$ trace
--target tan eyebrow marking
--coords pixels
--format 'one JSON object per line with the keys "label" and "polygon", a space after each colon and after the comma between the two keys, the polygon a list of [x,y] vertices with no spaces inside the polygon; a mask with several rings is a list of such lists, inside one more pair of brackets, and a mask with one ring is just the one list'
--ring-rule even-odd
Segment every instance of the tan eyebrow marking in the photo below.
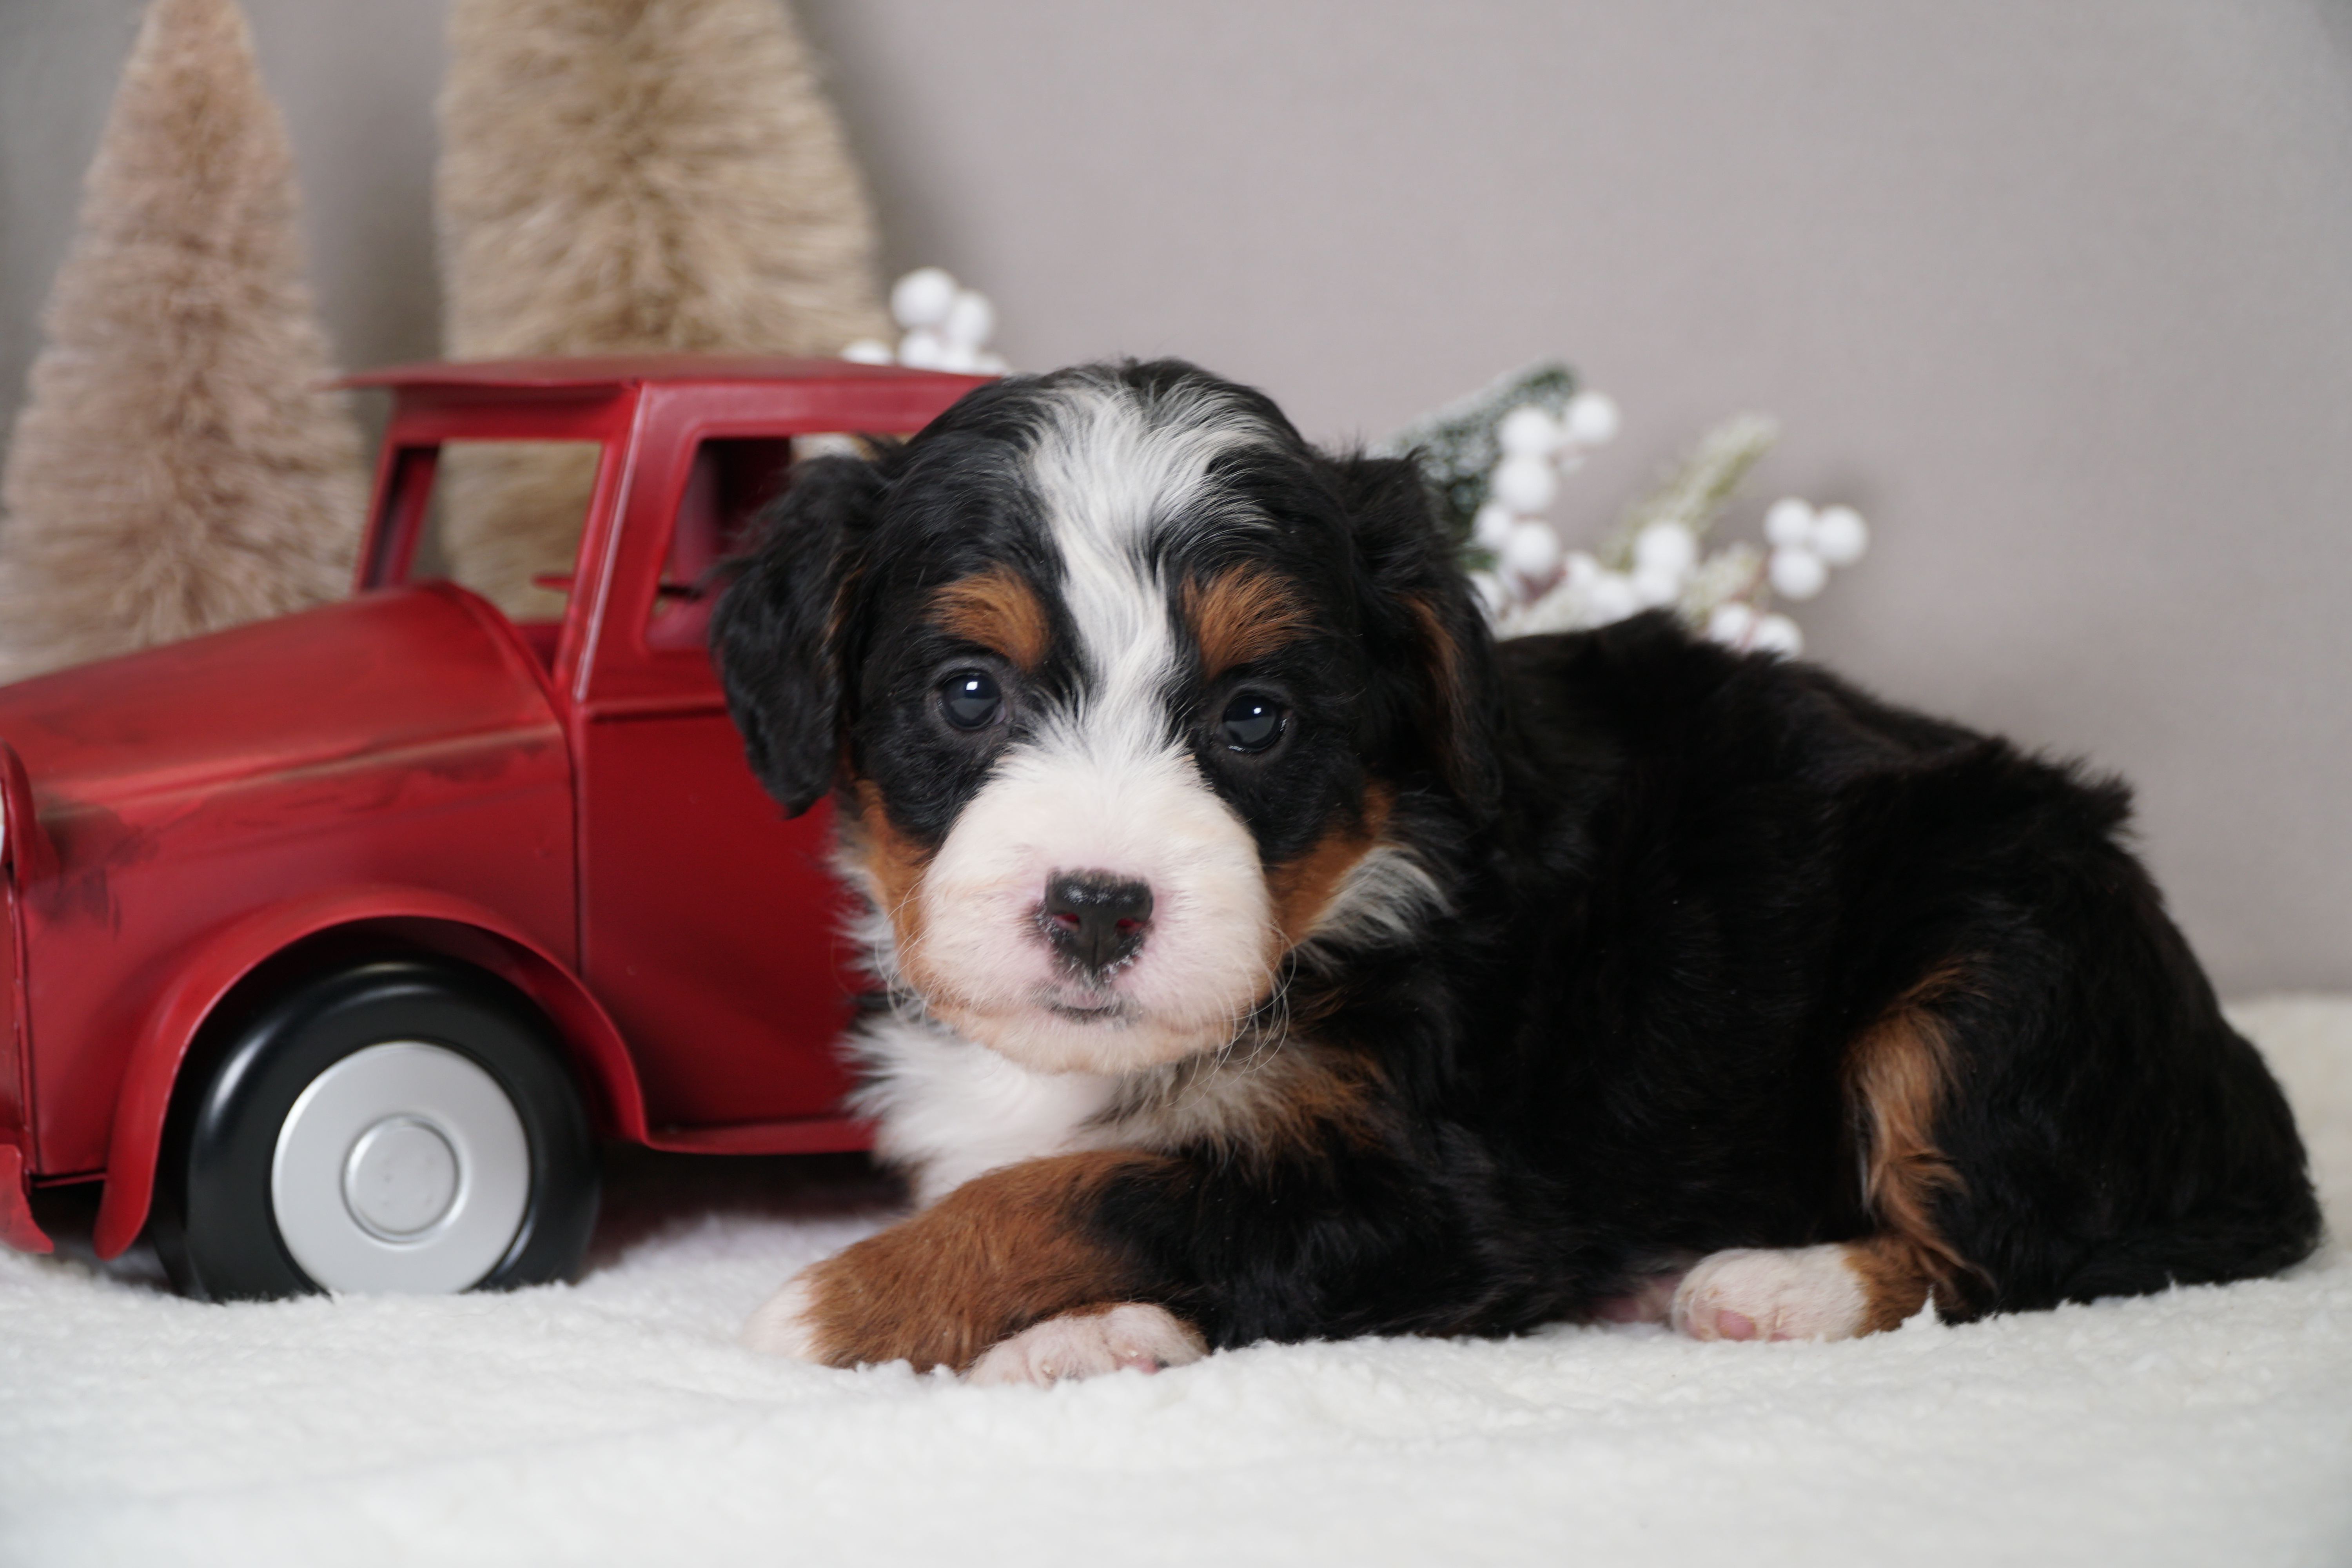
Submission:
{"label": "tan eyebrow marking", "polygon": [[1033,587],[1009,567],[998,566],[944,586],[934,598],[930,619],[947,632],[1001,653],[1024,670],[1033,670],[1043,658],[1050,633],[1045,613]]}
{"label": "tan eyebrow marking", "polygon": [[1263,658],[1306,632],[1309,622],[1307,611],[1286,581],[1248,566],[1234,566],[1205,584],[1194,578],[1185,584],[1183,614],[1202,651],[1205,676],[1212,679],[1234,666]]}

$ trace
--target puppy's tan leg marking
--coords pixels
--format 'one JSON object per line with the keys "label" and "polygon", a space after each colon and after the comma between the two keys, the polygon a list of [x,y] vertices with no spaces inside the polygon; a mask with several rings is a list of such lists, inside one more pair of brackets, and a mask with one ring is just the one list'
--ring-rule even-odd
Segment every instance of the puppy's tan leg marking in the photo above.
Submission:
{"label": "puppy's tan leg marking", "polygon": [[1864,1272],[1891,1295],[1874,1308],[1866,1331],[1900,1322],[1925,1300],[1925,1286],[1914,1289],[1919,1275],[1955,1302],[1962,1277],[1974,1269],[1944,1238],[1933,1215],[1941,1195],[1961,1189],[1959,1177],[1936,1142],[1935,1126],[1953,1084],[1953,1048],[1935,1005],[1962,989],[1966,973],[1955,964],[1935,972],[1906,993],[1850,1047],[1844,1066],[1846,1102],[1859,1131],[1862,1157],[1862,1198],[1878,1230],[1864,1241]]}
{"label": "puppy's tan leg marking", "polygon": [[1899,1326],[1927,1304],[1932,1291],[1952,1289],[1951,1272],[1943,1255],[1927,1252],[1902,1237],[1884,1234],[1845,1245],[1846,1263],[1863,1281],[1867,1304],[1858,1333],[1878,1332]]}
{"label": "puppy's tan leg marking", "polygon": [[1863,1203],[1880,1228],[1857,1241],[1782,1250],[1735,1249],[1717,1253],[1699,1262],[1676,1290],[1671,1320],[1677,1329],[1702,1339],[1834,1339],[1883,1331],[1906,1321],[1935,1293],[1954,1303],[1971,1265],[1944,1239],[1933,1215],[1941,1194],[1959,1189],[1959,1178],[1935,1141],[1934,1129],[1952,1080],[1952,1052],[1948,1034],[1934,1008],[1962,987],[1966,973],[1957,965],[1931,973],[1853,1042],[1843,1066],[1846,1100],[1858,1129]]}
{"label": "puppy's tan leg marking", "polygon": [[991,1347],[1047,1319],[1131,1297],[1138,1285],[1123,1264],[1084,1230],[1090,1202],[1114,1177],[1165,1167],[1160,1157],[1111,1151],[1063,1155],[1010,1165],[971,1179],[925,1211],[802,1272],[755,1314],[743,1333],[747,1345],[840,1367],[907,1359],[919,1371],[941,1365],[963,1372]]}
{"label": "puppy's tan leg marking", "polygon": [[968,1378],[974,1384],[1051,1383],[1130,1369],[1150,1373],[1198,1361],[1208,1352],[1198,1331],[1160,1306],[1124,1303],[1062,1315],[1034,1325],[991,1348],[972,1367]]}

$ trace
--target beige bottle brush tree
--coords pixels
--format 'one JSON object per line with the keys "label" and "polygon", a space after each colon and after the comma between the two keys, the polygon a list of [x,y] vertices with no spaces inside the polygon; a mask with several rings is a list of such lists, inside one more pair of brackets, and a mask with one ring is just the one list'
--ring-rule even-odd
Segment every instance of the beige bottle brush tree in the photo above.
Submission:
{"label": "beige bottle brush tree", "polygon": [[292,165],[282,123],[259,79],[245,19],[233,0],[154,0],[141,27],[87,182],[78,231],[47,307],[46,331],[0,485],[0,673],[12,678],[304,606],[345,592],[363,507],[358,437],[341,398],[321,385],[332,373],[303,279]]}
{"label": "beige bottle brush tree", "polygon": [[[862,184],[797,33],[779,0],[452,0],[437,198],[449,353],[461,359],[665,350],[717,350],[828,356],[887,327],[874,272],[874,227]],[[456,574],[518,615],[550,614],[556,601],[530,588],[530,576],[570,568],[590,477],[584,453],[541,448],[452,454],[446,549]]]}

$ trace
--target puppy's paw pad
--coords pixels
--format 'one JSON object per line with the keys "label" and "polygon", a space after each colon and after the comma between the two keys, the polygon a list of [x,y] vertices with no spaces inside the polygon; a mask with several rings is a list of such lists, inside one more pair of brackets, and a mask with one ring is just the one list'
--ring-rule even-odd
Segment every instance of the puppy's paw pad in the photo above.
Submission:
{"label": "puppy's paw pad", "polygon": [[823,1361],[813,1317],[814,1292],[806,1272],[791,1279],[754,1312],[740,1332],[740,1342],[752,1350],[809,1361]]}
{"label": "puppy's paw pad", "polygon": [[998,1343],[980,1358],[967,1375],[971,1384],[1050,1383],[1130,1369],[1150,1373],[1198,1361],[1207,1353],[1204,1342],[1191,1326],[1159,1306],[1127,1303],[1102,1310],[1066,1314],[1036,1324]]}
{"label": "puppy's paw pad", "polygon": [[1677,1331],[1702,1340],[1822,1340],[1849,1338],[1859,1331],[1868,1303],[1863,1281],[1846,1260],[1846,1247],[1832,1244],[1795,1249],[1730,1249],[1704,1258],[1684,1279],[1674,1297],[1671,1321]]}

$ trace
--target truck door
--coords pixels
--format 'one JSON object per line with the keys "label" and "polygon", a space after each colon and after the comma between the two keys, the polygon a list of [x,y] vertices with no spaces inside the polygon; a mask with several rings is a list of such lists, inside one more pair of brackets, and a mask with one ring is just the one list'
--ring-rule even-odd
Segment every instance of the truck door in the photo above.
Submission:
{"label": "truck door", "polygon": [[791,443],[772,438],[715,437],[676,445],[670,463],[641,453],[640,484],[609,547],[599,627],[577,733],[581,786],[581,948],[584,974],[632,1046],[656,1146],[761,1151],[854,1146],[860,1134],[832,1119],[848,1080],[835,1048],[849,1015],[854,966],[839,933],[845,895],[824,865],[831,843],[827,805],[790,822],[751,775],[704,645],[718,563],[741,545],[761,504],[781,488],[791,460]]}

